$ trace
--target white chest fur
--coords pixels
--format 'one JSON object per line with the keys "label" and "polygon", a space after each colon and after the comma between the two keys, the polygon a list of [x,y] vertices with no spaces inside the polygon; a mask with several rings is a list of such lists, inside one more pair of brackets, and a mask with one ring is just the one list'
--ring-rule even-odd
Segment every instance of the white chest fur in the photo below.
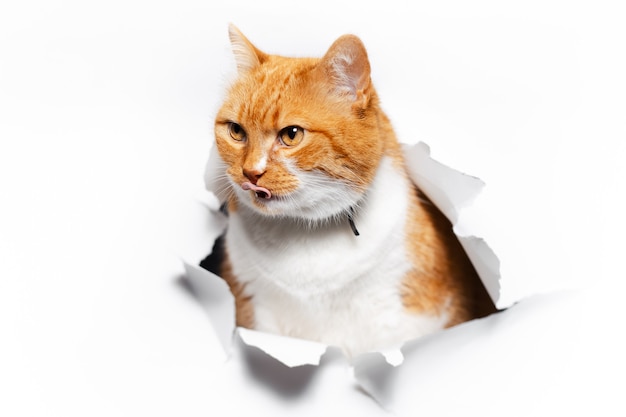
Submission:
{"label": "white chest fur", "polygon": [[401,281],[411,267],[405,248],[405,226],[411,183],[386,157],[381,163],[375,178],[354,217],[360,236],[354,236],[346,219],[343,223],[330,223],[314,230],[294,220],[265,219],[245,208],[231,215],[226,241],[230,260],[237,279],[246,285],[246,292],[252,296],[256,325],[258,330],[318,341],[343,348],[349,354],[398,346],[404,341],[443,328],[447,318],[412,314],[405,311],[402,304],[400,290]]}

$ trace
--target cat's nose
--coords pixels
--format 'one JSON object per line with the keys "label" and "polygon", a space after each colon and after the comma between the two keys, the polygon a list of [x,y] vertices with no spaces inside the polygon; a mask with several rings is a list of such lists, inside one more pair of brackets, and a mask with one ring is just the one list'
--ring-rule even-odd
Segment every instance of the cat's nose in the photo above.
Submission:
{"label": "cat's nose", "polygon": [[250,169],[243,168],[243,175],[247,178],[248,178],[250,182],[256,185],[258,180],[265,172],[260,170],[254,169],[248,170]]}

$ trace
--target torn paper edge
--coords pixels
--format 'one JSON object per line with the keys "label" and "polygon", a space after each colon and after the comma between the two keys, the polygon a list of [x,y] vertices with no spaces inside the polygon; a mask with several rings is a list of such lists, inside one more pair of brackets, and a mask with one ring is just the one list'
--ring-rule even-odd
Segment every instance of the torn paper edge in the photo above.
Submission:
{"label": "torn paper edge", "polygon": [[[255,347],[289,367],[305,365],[318,365],[328,346],[320,343],[247,329],[239,328],[235,329],[235,310],[234,299],[224,280],[198,266],[199,261],[195,264],[184,262],[188,280],[198,298],[199,302],[204,305],[226,354],[232,352],[235,332],[246,345]],[[446,166],[430,158],[430,148],[424,142],[411,146],[404,145],[404,154],[410,178],[428,197],[450,221],[455,227],[462,209],[471,204],[481,191],[485,184],[479,179],[462,173]],[[460,236],[456,234],[477,271],[494,303],[499,299],[499,260],[483,239],[477,236]],[[210,194],[202,199],[217,217],[214,191],[220,187],[215,178],[224,178],[215,176],[221,162],[213,147],[206,167],[204,179]],[[401,349],[373,353],[392,366],[398,366],[403,360]],[[363,354],[371,357],[372,353]]]}

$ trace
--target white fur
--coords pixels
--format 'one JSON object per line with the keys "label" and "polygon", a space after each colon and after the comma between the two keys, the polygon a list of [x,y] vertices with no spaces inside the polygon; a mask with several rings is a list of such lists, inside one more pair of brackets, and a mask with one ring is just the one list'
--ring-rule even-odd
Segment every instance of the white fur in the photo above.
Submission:
{"label": "white fur", "polygon": [[[399,346],[402,342],[442,328],[448,319],[445,315],[437,317],[411,314],[404,310],[399,291],[401,281],[410,267],[405,248],[405,223],[410,183],[388,158],[384,158],[372,184],[361,201],[354,217],[360,236],[355,236],[351,231],[346,217],[341,216],[325,222],[304,223],[292,217],[267,217],[244,204],[230,216],[227,234],[227,248],[235,276],[246,285],[246,292],[251,295],[258,330],[314,340],[341,347],[346,353],[351,354]],[[308,196],[323,205],[325,196],[319,190],[320,196]],[[314,181],[298,172],[300,180],[304,183]],[[339,206],[348,203],[347,199],[335,204]],[[242,196],[251,199],[250,192]],[[303,193],[311,192],[306,188],[302,188]]]}
{"label": "white fur", "polygon": [[268,152],[264,150],[261,156],[256,162],[254,165],[254,170],[259,172],[263,172],[266,170],[268,158]]}
{"label": "white fur", "polygon": [[354,56],[351,51],[343,51],[342,53],[338,53],[331,61],[336,89],[338,93],[346,93],[355,98],[357,89],[358,89],[357,84],[360,74],[355,74],[351,73],[350,68],[352,65],[354,60]]}

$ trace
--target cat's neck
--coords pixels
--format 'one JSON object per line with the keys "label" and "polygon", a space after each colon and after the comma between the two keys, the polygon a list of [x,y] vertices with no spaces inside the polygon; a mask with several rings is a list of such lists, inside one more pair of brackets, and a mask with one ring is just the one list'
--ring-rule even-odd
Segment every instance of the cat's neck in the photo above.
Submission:
{"label": "cat's neck", "polygon": [[351,231],[350,218],[354,224],[356,213],[360,212],[360,207],[364,198],[366,198],[367,193],[363,197],[352,205],[328,217],[321,219],[313,219],[302,217],[283,215],[267,215],[251,208],[244,204],[230,204],[231,210],[236,207],[233,214],[242,218],[247,224],[251,225],[255,228],[261,228],[270,233],[287,230],[292,231],[295,236],[304,233],[327,233],[332,230],[343,229],[347,231]]}
{"label": "cat's neck", "polygon": [[404,236],[404,229],[412,186],[403,171],[392,158],[385,156],[382,160],[371,185],[354,211],[354,222],[360,234],[356,237],[351,229],[346,212],[344,217],[337,216],[331,220],[308,223],[298,219],[266,217],[248,208],[241,208],[231,214],[228,233],[230,242],[238,242],[229,249],[232,256],[245,259],[262,271],[264,263],[268,263],[268,271],[276,270],[277,259],[288,270],[298,271],[304,265],[308,265],[306,274],[274,274],[268,272],[267,282],[272,282],[292,294],[315,294],[343,289],[354,279],[368,274],[368,271],[375,270],[381,258],[386,256],[387,250],[398,245],[388,245]]}

